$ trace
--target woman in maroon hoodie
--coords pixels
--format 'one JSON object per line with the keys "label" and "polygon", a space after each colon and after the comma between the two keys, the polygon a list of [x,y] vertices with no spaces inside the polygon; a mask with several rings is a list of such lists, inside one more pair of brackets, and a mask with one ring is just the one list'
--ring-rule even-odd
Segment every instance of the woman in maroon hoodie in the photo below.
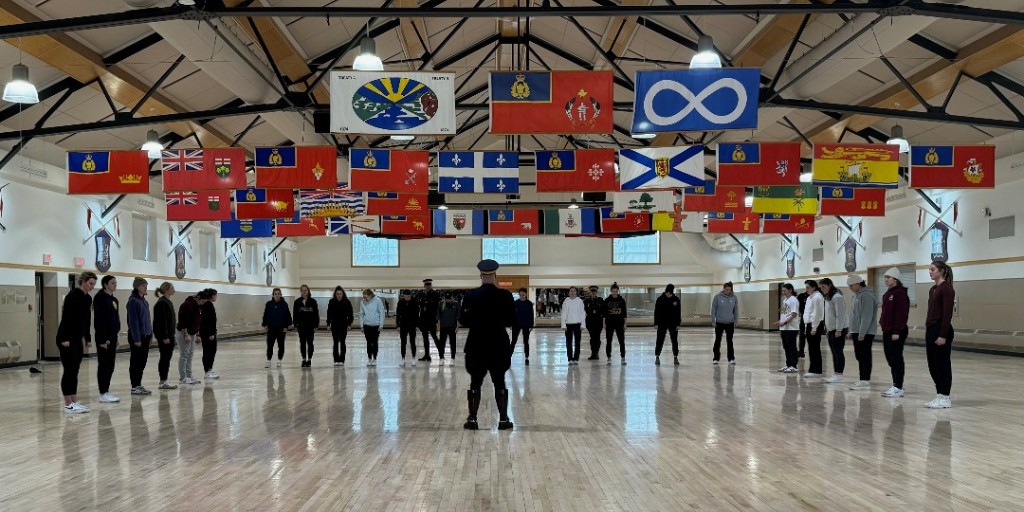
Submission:
{"label": "woman in maroon hoodie", "polygon": [[910,305],[907,289],[902,285],[900,269],[893,267],[886,272],[884,281],[888,289],[882,297],[882,309],[879,322],[882,330],[884,351],[887,362],[890,366],[893,383],[891,388],[881,394],[886,397],[904,397],[904,378],[905,368],[903,352],[904,346],[908,333],[907,323]]}
{"label": "woman in maroon hoodie", "polygon": [[926,351],[929,370],[936,387],[937,397],[925,406],[934,409],[951,408],[950,394],[952,379],[951,360],[951,345],[953,341],[954,333],[951,323],[955,301],[955,292],[952,285],[953,277],[952,269],[945,262],[935,261],[929,266],[929,276],[935,283],[929,291],[926,319]]}

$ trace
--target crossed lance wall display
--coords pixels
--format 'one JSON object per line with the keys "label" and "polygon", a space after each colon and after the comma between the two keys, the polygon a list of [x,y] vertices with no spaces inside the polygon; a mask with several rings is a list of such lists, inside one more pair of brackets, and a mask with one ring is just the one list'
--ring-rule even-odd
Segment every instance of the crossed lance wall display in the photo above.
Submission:
{"label": "crossed lance wall display", "polygon": [[[0,185],[0,219],[3,215],[4,205],[3,199],[2,192],[10,183]],[[7,230],[6,226],[0,221],[0,232],[6,232]]]}
{"label": "crossed lance wall display", "polygon": [[[958,199],[953,201],[951,205],[938,214],[932,212],[919,207],[918,226],[922,227],[926,217],[935,219],[924,230],[918,241],[923,241],[926,236],[931,236],[931,243],[930,256],[932,261],[946,262],[949,256],[948,251],[948,237],[950,230],[963,238],[963,232],[954,227],[958,220]],[[952,223],[946,223],[944,219],[950,212],[952,216]]]}
{"label": "crossed lance wall display", "polygon": [[799,235],[795,235],[791,240],[784,236],[783,236],[780,244],[780,248],[782,255],[782,260],[786,262],[786,274],[788,278],[793,278],[795,275],[795,260],[801,258],[797,251],[799,248]]}
{"label": "crossed lance wall display", "polygon": [[856,255],[857,247],[867,250],[865,245],[859,240],[863,235],[863,222],[859,221],[855,226],[850,226],[848,230],[844,221],[837,226],[837,242],[841,241],[843,233],[847,237],[838,248],[837,253],[844,252],[844,267],[847,272],[855,272],[857,268]]}
{"label": "crossed lance wall display", "polygon": [[264,254],[264,267],[266,271],[266,286],[272,286],[273,279],[273,275],[278,257],[275,250],[265,249]]}
{"label": "crossed lance wall display", "polygon": [[192,248],[191,233],[191,228],[187,227],[183,230],[176,230],[168,224],[169,238],[169,242],[171,250],[167,255],[169,258],[173,253],[175,264],[175,276],[179,279],[183,279],[186,274],[186,256],[190,259],[194,258],[189,250]]}
{"label": "crossed lance wall display", "polygon": [[752,259],[754,255],[754,242],[749,242],[749,246],[746,242],[741,242],[742,251],[741,252],[741,267],[744,281],[747,282],[751,281],[752,277],[752,269],[757,267],[753,263]]}
{"label": "crossed lance wall display", "polygon": [[241,244],[240,243],[241,239],[235,239],[229,247],[228,241],[224,239],[224,248],[225,258],[223,262],[228,266],[228,278],[230,283],[235,283],[237,279],[237,268],[241,265],[242,259],[240,251]]}
{"label": "crossed lance wall display", "polygon": [[[100,214],[96,213],[88,204],[84,203],[87,212],[86,217],[87,227],[91,233],[81,241],[84,245],[95,239],[96,254],[95,267],[100,272],[108,272],[111,266],[111,242],[120,250],[121,246],[118,240],[120,233],[119,213],[110,214],[105,218]],[[93,230],[93,224],[94,216],[98,225],[97,229]],[[109,230],[111,226],[116,236],[112,235]]]}

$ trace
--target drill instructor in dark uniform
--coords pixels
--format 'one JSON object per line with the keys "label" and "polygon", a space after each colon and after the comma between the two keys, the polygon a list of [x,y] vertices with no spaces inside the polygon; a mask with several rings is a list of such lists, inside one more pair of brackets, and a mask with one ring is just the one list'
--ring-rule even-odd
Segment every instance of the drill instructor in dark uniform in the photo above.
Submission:
{"label": "drill instructor in dark uniform", "polygon": [[466,368],[471,378],[468,400],[469,414],[463,428],[470,430],[478,429],[477,414],[480,403],[483,379],[489,373],[495,389],[495,398],[499,414],[498,430],[511,430],[513,425],[508,416],[508,393],[505,383],[504,376],[511,363],[510,339],[506,329],[513,326],[515,318],[515,305],[511,292],[497,287],[495,274],[499,266],[495,260],[485,259],[478,263],[482,286],[466,293],[462,303],[459,319],[461,325],[468,328],[465,348]]}
{"label": "drill instructor in dark uniform", "polygon": [[605,306],[604,299],[598,295],[599,288],[595,285],[589,286],[589,295],[584,301],[584,306],[586,314],[585,321],[590,338],[591,354],[588,360],[598,360],[601,343],[601,333],[603,328],[605,312]]}

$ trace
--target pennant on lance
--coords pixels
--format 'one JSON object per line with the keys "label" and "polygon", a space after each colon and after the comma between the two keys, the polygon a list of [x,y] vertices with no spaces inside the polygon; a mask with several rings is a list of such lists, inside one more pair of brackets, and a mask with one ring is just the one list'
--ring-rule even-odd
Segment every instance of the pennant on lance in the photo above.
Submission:
{"label": "pennant on lance", "polygon": [[819,186],[874,188],[898,188],[899,146],[875,144],[842,144],[815,144],[813,149],[812,184]]}
{"label": "pennant on lance", "polygon": [[299,190],[299,212],[302,217],[324,217],[347,216],[357,216],[365,214],[364,194],[360,192],[354,192],[349,189],[346,184],[339,184],[338,188],[330,190]]}
{"label": "pennant on lance", "polygon": [[219,191],[181,192],[172,192],[165,194],[167,221],[219,221],[231,219],[231,191],[227,190]]}
{"label": "pennant on lance", "polygon": [[671,189],[689,186],[695,186],[704,184],[703,145],[662,148],[625,149],[619,151],[620,190],[647,189]]}
{"label": "pennant on lance", "polygon": [[596,218],[597,212],[595,208],[573,208],[554,210],[543,210],[544,221],[543,230],[544,235],[587,235],[596,233]]}
{"label": "pennant on lance", "polygon": [[519,167],[518,152],[506,152],[440,151],[438,155],[438,193],[497,193],[514,194],[519,193]]}
{"label": "pennant on lance", "polygon": [[674,212],[676,204],[680,198],[674,191],[656,191],[639,190],[635,191],[612,193],[613,203],[613,211],[621,213],[632,212],[654,213],[657,212]]}
{"label": "pennant on lance", "polygon": [[799,142],[749,142],[745,143],[725,143],[719,144],[717,155],[718,185],[743,186],[784,185],[798,185],[801,169],[800,163],[801,147]]}
{"label": "pennant on lance", "polygon": [[813,233],[815,228],[815,215],[766,214],[764,217],[762,233],[783,234],[802,234]]}
{"label": "pennant on lance", "polygon": [[335,188],[338,182],[337,169],[337,149],[333,146],[310,146],[306,147],[255,147],[256,187],[279,189],[328,189]]}
{"label": "pennant on lance", "polygon": [[987,145],[975,145],[971,146],[912,146],[911,154],[910,188],[936,188],[951,189],[974,188],[995,188],[995,146]]}
{"label": "pennant on lance", "polygon": [[388,135],[454,135],[456,131],[456,117],[454,91],[455,74],[435,72],[378,71],[331,71],[331,107],[330,124],[332,132],[339,133]]}
{"label": "pennant on lance", "polygon": [[684,188],[682,210],[698,212],[742,212],[745,208],[744,203],[746,192],[744,187],[734,186],[721,186],[716,184],[714,179],[704,181],[705,185]]}
{"label": "pennant on lance", "polygon": [[651,217],[649,213],[632,213],[634,212],[621,213],[615,212],[611,207],[605,207],[601,209],[600,232],[606,233],[641,232],[651,231],[650,223]]}
{"label": "pennant on lance", "polygon": [[277,237],[322,236],[326,234],[325,221],[324,217],[303,217],[297,212],[291,220],[279,220],[275,221],[275,233]]}
{"label": "pennant on lance", "polygon": [[536,235],[540,233],[540,219],[539,210],[529,209],[504,209],[500,210],[488,210],[488,234],[492,235],[509,236],[515,236]]}
{"label": "pennant on lance", "polygon": [[371,192],[397,192],[427,194],[429,186],[429,151],[387,150],[351,148],[350,153],[351,172],[349,181],[351,190]]}
{"label": "pennant on lance", "polygon": [[613,130],[613,75],[611,71],[492,71],[489,78],[490,94],[490,133],[497,134],[611,134]]}
{"label": "pennant on lance", "polygon": [[816,215],[818,210],[818,188],[809,184],[802,184],[797,186],[762,186],[754,187],[754,193],[752,211],[756,213],[804,214]]}
{"label": "pennant on lance", "polygon": [[238,219],[233,216],[232,220],[220,222],[220,238],[265,238],[274,236],[274,221],[269,219]]}
{"label": "pennant on lance", "polygon": [[821,187],[820,215],[851,216],[884,216],[886,211],[886,189],[874,189],[839,187]]}
{"label": "pennant on lance", "polygon": [[433,234],[438,235],[484,235],[486,224],[485,211],[481,210],[460,210],[449,209],[445,210],[433,210]]}
{"label": "pennant on lance", "polygon": [[428,213],[428,196],[424,194],[415,194],[391,192],[365,192],[366,213],[372,215],[411,215]]}
{"label": "pennant on lance", "polygon": [[746,212],[720,212],[708,213],[707,228],[707,233],[760,233],[760,215],[748,211]]}
{"label": "pennant on lance", "polygon": [[246,184],[246,154],[243,148],[218,148],[214,149],[192,149],[162,150],[161,155],[163,189],[165,192],[178,191],[228,190],[245,188]]}
{"label": "pennant on lance", "polygon": [[293,218],[295,211],[293,190],[248,188],[248,189],[235,191],[235,205],[236,217],[240,219],[266,219]]}
{"label": "pennant on lance", "polygon": [[613,191],[618,190],[615,175],[615,151],[610,149],[587,149],[583,150],[538,151],[535,155],[537,173],[536,188],[537,192],[550,192]]}
{"label": "pennant on lance", "polygon": [[649,133],[691,131],[707,131],[757,128],[760,70],[755,68],[732,68],[728,69],[697,69],[662,71],[641,71],[636,74],[636,81],[632,133]]}
{"label": "pennant on lance", "polygon": [[68,194],[127,194],[134,193],[145,194],[149,192],[149,161],[146,151],[92,151],[88,152],[67,152],[68,186]]}

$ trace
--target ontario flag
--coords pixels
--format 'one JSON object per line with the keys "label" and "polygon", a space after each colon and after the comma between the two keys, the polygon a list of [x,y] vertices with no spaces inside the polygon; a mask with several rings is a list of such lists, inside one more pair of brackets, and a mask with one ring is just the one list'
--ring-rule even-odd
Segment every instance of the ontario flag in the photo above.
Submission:
{"label": "ontario flag", "polygon": [[536,235],[540,234],[540,211],[531,209],[504,209],[502,210],[490,210],[487,212],[488,216],[488,235],[515,236]]}
{"label": "ontario flag", "polygon": [[973,146],[912,146],[911,152],[910,188],[934,188],[953,189],[976,188],[995,188],[995,146],[987,145],[975,145]]}
{"label": "ontario flag", "polygon": [[195,149],[165,150],[161,152],[163,187],[164,192],[179,191],[227,190],[246,188],[246,154],[243,148],[218,148],[216,149]]}
{"label": "ontario flag", "polygon": [[611,134],[613,130],[613,75],[611,71],[492,71],[489,78],[490,102],[490,134]]}
{"label": "ontario flag", "polygon": [[440,236],[461,235],[481,235],[485,234],[486,224],[485,210],[459,210],[450,209],[446,210],[433,210],[433,233]]}
{"label": "ontario flag", "polygon": [[292,190],[247,188],[249,189],[235,191],[235,202],[236,218],[241,219],[286,219],[293,218],[295,211],[294,195]]}
{"label": "ontario flag", "polygon": [[275,221],[275,233],[277,237],[325,236],[326,232],[326,223],[324,218],[320,217],[303,217],[297,212],[291,221],[279,220]]}
{"label": "ontario flag", "polygon": [[349,182],[351,190],[371,192],[391,192],[427,194],[429,185],[429,151],[419,151],[367,149],[351,148],[350,153],[351,170]]}
{"label": "ontario flag", "polygon": [[586,149],[580,150],[538,151],[535,153],[537,174],[536,183],[536,192],[618,191],[615,174],[615,151],[611,149]]}
{"label": "ontario flag", "polygon": [[380,220],[381,226],[380,233],[385,235],[389,234],[400,235],[417,235],[428,237],[431,235],[431,214],[420,214],[418,215],[386,216],[381,216]]}
{"label": "ontario flag", "polygon": [[338,188],[330,190],[299,190],[299,211],[302,217],[319,217],[356,216],[365,214],[365,205],[362,192],[354,192],[347,188],[347,184],[338,184]]}
{"label": "ontario flag", "polygon": [[762,233],[781,234],[809,234],[814,232],[815,226],[815,215],[798,215],[776,214],[766,214],[764,218]]}
{"label": "ontario flag", "polygon": [[704,145],[661,148],[627,149],[619,150],[620,184],[621,190],[652,189],[672,189],[690,186],[699,186],[704,184]]}
{"label": "ontario flag", "polygon": [[91,152],[67,152],[68,186],[68,194],[123,194],[136,193],[145,194],[149,192],[149,161],[146,151],[95,151]]}
{"label": "ontario flag", "polygon": [[735,186],[790,185],[799,185],[801,147],[799,142],[767,142],[763,143],[720,143],[717,154],[718,174],[718,184]]}
{"label": "ontario flag", "polygon": [[746,210],[745,212],[717,212],[708,214],[707,225],[707,233],[760,233],[760,224],[761,220],[759,215]]}
{"label": "ontario flag", "polygon": [[165,194],[167,221],[222,221],[231,219],[231,190],[221,191],[179,192],[172,192]]}
{"label": "ontario flag", "polygon": [[373,215],[413,215],[429,213],[427,194],[414,194],[390,192],[365,192],[366,213]]}
{"label": "ontario flag", "polygon": [[338,182],[337,169],[337,152],[334,146],[309,146],[305,147],[255,147],[256,187],[276,189],[331,189],[336,187]]}
{"label": "ontario flag", "polygon": [[744,212],[745,187],[737,186],[721,186],[716,184],[714,180],[706,180],[704,185],[684,188],[682,210],[697,212]]}
{"label": "ontario flag", "polygon": [[614,208],[608,207],[601,208],[600,231],[606,233],[641,232],[651,231],[651,215],[647,213],[627,212],[623,213],[615,212]]}
{"label": "ontario flag", "polygon": [[886,208],[886,189],[855,188],[821,187],[820,215],[851,216],[885,216]]}

